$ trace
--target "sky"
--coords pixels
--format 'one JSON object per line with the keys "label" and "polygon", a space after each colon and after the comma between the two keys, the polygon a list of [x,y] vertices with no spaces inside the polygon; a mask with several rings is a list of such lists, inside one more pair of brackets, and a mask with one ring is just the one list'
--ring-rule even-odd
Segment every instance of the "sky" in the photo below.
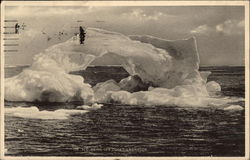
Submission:
{"label": "sky", "polygon": [[[33,56],[41,52],[48,47],[52,45],[66,40],[73,36],[76,28],[80,25],[86,27],[92,27],[105,29],[110,31],[119,32],[125,35],[150,35],[170,40],[185,39],[194,36],[197,42],[197,46],[200,58],[200,65],[244,65],[244,7],[240,6],[143,6],[86,6],[66,7],[61,6],[57,7],[45,6],[37,7],[39,6],[13,7],[5,7],[5,19],[17,19],[19,24],[26,24],[24,30],[20,30],[19,38],[18,52],[5,53],[5,65],[31,64]],[[59,38],[58,32],[61,31],[68,34]],[[5,23],[5,25],[13,25],[13,23]],[[52,38],[48,41],[48,37]]]}

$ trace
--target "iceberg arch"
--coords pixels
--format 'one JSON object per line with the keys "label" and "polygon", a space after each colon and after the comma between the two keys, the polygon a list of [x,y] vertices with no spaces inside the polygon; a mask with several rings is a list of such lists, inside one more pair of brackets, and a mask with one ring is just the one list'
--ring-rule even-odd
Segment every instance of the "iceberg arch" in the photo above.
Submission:
{"label": "iceberg arch", "polygon": [[[5,79],[5,99],[9,101],[36,101],[65,102],[79,100],[88,103],[96,102],[100,98],[93,96],[97,94],[89,84],[84,83],[84,78],[80,76],[68,74],[71,71],[81,70],[85,69],[96,59],[108,54],[119,61],[126,71],[132,76],[138,76],[143,82],[153,86],[147,91],[135,93],[137,97],[141,97],[141,100],[135,100],[132,104],[139,102],[142,103],[142,99],[153,97],[154,92],[160,93],[160,96],[165,95],[173,98],[199,96],[199,97],[208,96],[206,85],[206,81],[207,73],[199,73],[199,58],[195,38],[190,38],[185,40],[169,41],[149,36],[127,36],[117,33],[94,28],[89,28],[87,31],[86,40],[84,45],[80,45],[78,37],[74,37],[65,42],[54,45],[48,48],[43,52],[36,55],[31,66],[19,74],[13,77]],[[101,98],[103,102],[109,101],[106,99],[111,99],[119,101],[119,97],[127,96],[131,96],[129,92],[123,91],[105,91],[105,99]],[[82,60],[78,62],[71,61],[75,55],[81,55]],[[130,83],[129,79],[124,83]],[[126,103],[124,99],[120,102]]]}

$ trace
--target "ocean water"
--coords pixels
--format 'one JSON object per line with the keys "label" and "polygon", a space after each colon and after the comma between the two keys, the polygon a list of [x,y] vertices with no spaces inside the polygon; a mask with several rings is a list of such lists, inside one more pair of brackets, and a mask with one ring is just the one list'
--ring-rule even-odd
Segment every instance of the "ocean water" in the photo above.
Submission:
{"label": "ocean water", "polygon": [[[75,109],[81,104],[80,102],[70,103],[38,103],[16,102],[5,102],[5,155],[8,156],[245,156],[245,110],[229,111],[208,107],[197,107],[155,106],[133,106],[117,104],[105,104],[101,109],[83,112]],[[222,88],[221,96],[225,96],[240,97],[244,98],[245,90],[244,67],[236,67],[220,66],[218,67],[201,67],[200,71],[211,71],[208,81],[214,80],[220,84]],[[80,71],[72,73],[84,76],[87,83],[94,85],[99,82],[105,81],[111,79],[117,81],[128,76],[128,73],[120,67],[108,66],[110,67],[96,66],[94,67],[88,67],[86,71]],[[10,77],[19,73],[24,67],[5,68],[5,77]],[[234,105],[240,105],[244,107],[244,100],[233,104]]]}

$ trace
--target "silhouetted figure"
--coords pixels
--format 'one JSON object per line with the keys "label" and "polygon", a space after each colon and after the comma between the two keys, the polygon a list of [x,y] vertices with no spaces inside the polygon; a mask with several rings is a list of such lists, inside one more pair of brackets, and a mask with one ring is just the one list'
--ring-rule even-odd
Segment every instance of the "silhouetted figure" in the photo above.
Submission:
{"label": "silhouetted figure", "polygon": [[84,29],[80,26],[80,32],[79,36],[80,40],[80,44],[84,44],[85,37],[85,33],[86,34]]}
{"label": "silhouetted figure", "polygon": [[16,23],[15,26],[15,34],[18,34],[19,33],[19,29],[20,27],[18,23]]}

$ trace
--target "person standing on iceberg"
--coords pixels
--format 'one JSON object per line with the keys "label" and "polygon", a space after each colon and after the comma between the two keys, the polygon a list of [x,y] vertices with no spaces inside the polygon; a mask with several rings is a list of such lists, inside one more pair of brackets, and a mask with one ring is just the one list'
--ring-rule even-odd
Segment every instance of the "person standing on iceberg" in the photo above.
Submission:
{"label": "person standing on iceberg", "polygon": [[15,26],[15,34],[19,34],[19,31],[20,27],[18,23],[16,23]]}
{"label": "person standing on iceberg", "polygon": [[84,44],[85,37],[85,33],[86,35],[84,28],[83,30],[82,26],[80,26],[80,35],[79,36],[80,40],[80,44]]}

